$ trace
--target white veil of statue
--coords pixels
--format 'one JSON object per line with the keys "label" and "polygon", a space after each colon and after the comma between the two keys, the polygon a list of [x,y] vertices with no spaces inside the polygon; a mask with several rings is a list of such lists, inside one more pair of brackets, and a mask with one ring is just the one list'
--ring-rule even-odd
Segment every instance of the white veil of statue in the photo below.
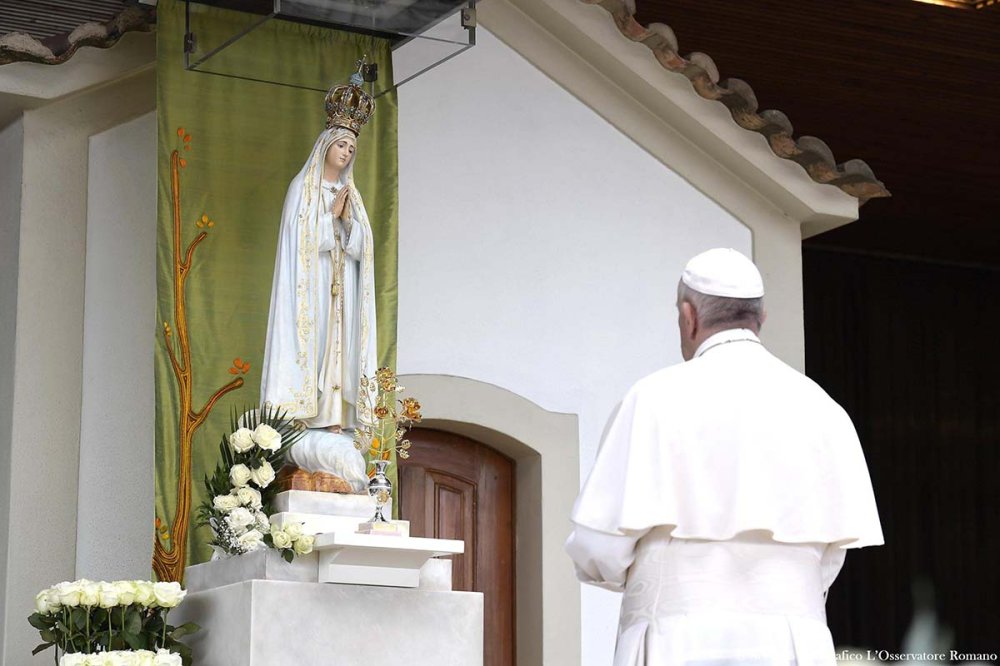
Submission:
{"label": "white veil of statue", "polygon": [[[275,263],[261,386],[261,401],[280,408],[312,430],[291,451],[291,461],[311,472],[321,471],[336,474],[358,486],[365,473],[362,456],[355,456],[351,437],[336,432],[356,426],[356,408],[361,376],[374,376],[377,364],[373,237],[363,200],[353,182],[354,153],[335,183],[324,181],[324,165],[329,148],[345,137],[357,141],[353,130],[335,126],[320,133],[304,166],[291,181],[285,199]],[[332,209],[337,192],[346,187],[349,201],[341,218],[335,218]]]}

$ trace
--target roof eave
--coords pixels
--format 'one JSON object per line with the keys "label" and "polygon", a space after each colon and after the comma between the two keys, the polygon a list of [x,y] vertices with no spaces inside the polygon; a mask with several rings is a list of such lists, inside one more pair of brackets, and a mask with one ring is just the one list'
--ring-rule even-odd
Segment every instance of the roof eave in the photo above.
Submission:
{"label": "roof eave", "polygon": [[871,198],[890,195],[862,161],[855,159],[838,166],[824,143],[813,137],[792,138],[790,124],[779,111],[757,112],[752,90],[745,82],[733,80],[720,83],[710,58],[698,53],[682,59],[672,47],[669,27],[644,28],[635,22],[625,0],[507,0],[608,79],[683,135],[704,152],[802,225],[806,237],[858,219],[858,206]]}

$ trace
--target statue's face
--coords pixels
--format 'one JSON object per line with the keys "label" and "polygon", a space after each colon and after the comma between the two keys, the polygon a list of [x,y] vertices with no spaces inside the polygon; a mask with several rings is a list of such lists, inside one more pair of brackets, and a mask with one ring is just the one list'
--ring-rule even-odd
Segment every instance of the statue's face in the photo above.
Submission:
{"label": "statue's face", "polygon": [[356,149],[356,142],[352,137],[346,136],[335,140],[328,150],[326,157],[326,164],[331,167],[339,171],[345,168],[353,156]]}

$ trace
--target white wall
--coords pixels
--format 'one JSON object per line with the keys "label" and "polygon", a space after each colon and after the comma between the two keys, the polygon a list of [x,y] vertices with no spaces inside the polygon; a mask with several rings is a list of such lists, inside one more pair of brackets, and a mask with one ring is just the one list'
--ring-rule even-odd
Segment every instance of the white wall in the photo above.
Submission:
{"label": "white wall", "polygon": [[[403,374],[454,374],[498,385],[524,396],[549,410],[579,414],[582,479],[591,466],[606,418],[627,388],[643,375],[680,360],[674,301],[676,284],[685,261],[699,251],[721,245],[751,253],[749,230],[481,28],[477,47],[399,89],[399,176],[400,222],[398,370]],[[587,587],[583,595],[583,664],[611,662],[618,611],[618,596]]]}
{"label": "white wall", "polygon": [[[3,577],[6,588],[2,599],[4,630],[0,664],[46,663],[52,654],[30,656],[31,649],[38,644],[38,633],[25,622],[38,589],[76,576],[76,545],[80,473],[81,407],[83,394],[84,318],[87,242],[89,138],[149,112],[155,104],[153,72],[146,72],[100,88],[66,98],[23,114],[23,160],[18,247],[13,396],[10,402],[10,483],[1,489],[9,498],[9,511],[2,538],[10,543]],[[129,478],[113,484],[102,478],[110,495],[126,494]],[[128,169],[151,159],[152,153],[132,156]],[[149,532],[134,548],[148,548]],[[124,509],[103,520],[114,520]]]}
{"label": "white wall", "polygon": [[[99,580],[147,578],[150,571],[154,498],[153,463],[155,303],[156,191],[156,113],[149,113],[90,138],[88,180],[83,369],[76,560],[76,575]],[[124,485],[123,478],[136,481]]]}
{"label": "white wall", "polygon": [[15,360],[15,340],[18,278],[19,238],[23,154],[23,122],[18,119],[0,132],[0,197],[0,648],[4,643],[6,583],[8,561],[11,472],[11,445]]}

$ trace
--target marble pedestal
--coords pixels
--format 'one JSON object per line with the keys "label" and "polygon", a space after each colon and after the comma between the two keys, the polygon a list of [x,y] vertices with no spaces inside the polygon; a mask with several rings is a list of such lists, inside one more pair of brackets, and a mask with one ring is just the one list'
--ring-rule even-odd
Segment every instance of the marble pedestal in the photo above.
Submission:
{"label": "marble pedestal", "polygon": [[405,664],[409,666],[483,666],[483,596],[478,593],[266,580],[250,580],[190,593],[179,607],[170,613],[171,625],[194,620],[203,630],[185,639],[194,651],[194,662],[200,666],[371,666],[375,664]]}
{"label": "marble pedestal", "polygon": [[[184,585],[190,594],[246,581],[259,580],[298,582],[324,582],[329,579],[320,575],[320,551],[315,551],[307,555],[295,557],[291,563],[285,561],[275,549],[263,549],[255,552],[235,557],[190,566],[186,568]],[[420,569],[416,588],[431,591],[452,591],[452,563],[449,559],[430,558]],[[392,541],[397,537],[375,537]]]}

